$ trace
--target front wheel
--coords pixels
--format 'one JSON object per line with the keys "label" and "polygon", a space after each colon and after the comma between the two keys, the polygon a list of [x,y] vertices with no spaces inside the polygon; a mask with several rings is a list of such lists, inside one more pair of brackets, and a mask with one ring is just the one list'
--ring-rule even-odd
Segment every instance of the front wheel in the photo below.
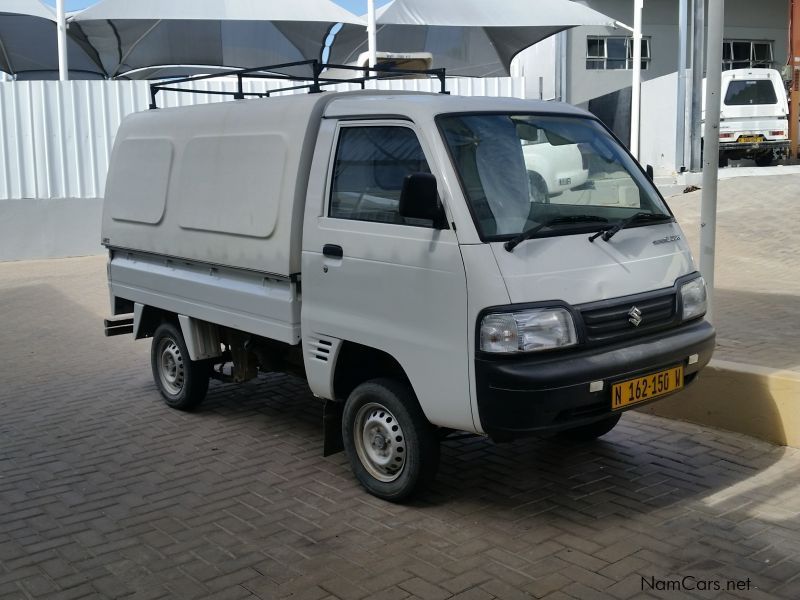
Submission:
{"label": "front wheel", "polygon": [[209,384],[210,366],[208,362],[191,360],[182,335],[178,328],[170,323],[163,323],[154,332],[151,350],[151,366],[155,382],[168,407],[183,410],[188,410],[195,407],[205,398]]}
{"label": "front wheel", "polygon": [[435,429],[426,419],[412,391],[407,385],[389,379],[376,379],[359,385],[350,395],[345,404],[342,423],[342,431],[345,450],[356,478],[371,494],[389,501],[398,502],[407,498],[432,480],[438,467],[439,453],[439,444]]}
{"label": "front wheel", "polygon": [[601,420],[560,432],[561,436],[574,441],[590,441],[609,433],[617,424],[621,417],[621,412]]}

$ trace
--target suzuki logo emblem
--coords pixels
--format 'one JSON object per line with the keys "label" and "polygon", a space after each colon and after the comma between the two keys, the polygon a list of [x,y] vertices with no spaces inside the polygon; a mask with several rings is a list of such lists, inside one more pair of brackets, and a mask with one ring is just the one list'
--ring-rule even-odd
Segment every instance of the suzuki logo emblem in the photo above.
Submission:
{"label": "suzuki logo emblem", "polygon": [[628,320],[634,327],[638,327],[641,323],[643,319],[642,318],[642,311],[635,306],[633,306],[628,313],[629,318]]}

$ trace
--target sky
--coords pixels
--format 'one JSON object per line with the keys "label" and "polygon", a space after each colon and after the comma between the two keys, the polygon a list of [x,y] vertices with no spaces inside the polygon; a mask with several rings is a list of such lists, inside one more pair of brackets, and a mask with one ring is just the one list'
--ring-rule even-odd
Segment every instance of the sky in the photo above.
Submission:
{"label": "sky", "polygon": [[[350,11],[358,15],[366,14],[367,10],[367,0],[333,0],[338,4]],[[90,0],[66,0],[65,7],[67,11],[79,10],[97,2]],[[386,4],[389,0],[376,0],[376,7]],[[55,5],[55,0],[45,0],[48,4]]]}

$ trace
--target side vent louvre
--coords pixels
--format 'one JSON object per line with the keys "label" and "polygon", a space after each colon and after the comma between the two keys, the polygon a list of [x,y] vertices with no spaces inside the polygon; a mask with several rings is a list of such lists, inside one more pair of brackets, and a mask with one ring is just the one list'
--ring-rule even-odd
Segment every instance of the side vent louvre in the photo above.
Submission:
{"label": "side vent louvre", "polygon": [[332,347],[332,342],[323,339],[309,338],[309,346],[307,350],[310,358],[323,362],[327,362],[329,358]]}

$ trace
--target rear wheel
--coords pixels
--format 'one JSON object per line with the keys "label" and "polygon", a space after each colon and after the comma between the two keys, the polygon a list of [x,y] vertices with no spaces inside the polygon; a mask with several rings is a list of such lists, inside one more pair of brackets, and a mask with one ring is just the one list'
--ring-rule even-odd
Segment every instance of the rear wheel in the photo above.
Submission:
{"label": "rear wheel", "polygon": [[389,501],[398,502],[407,498],[432,480],[438,467],[439,453],[439,441],[434,427],[427,421],[412,391],[407,385],[389,379],[376,379],[359,385],[350,395],[345,404],[342,423],[343,442],[353,471],[359,481],[371,494]]}
{"label": "rear wheel", "polygon": [[570,429],[560,432],[561,436],[574,441],[590,441],[609,433],[617,424],[621,417],[621,413],[617,413],[600,421],[598,421]]}
{"label": "rear wheel", "polygon": [[205,361],[191,361],[181,331],[172,323],[162,323],[154,333],[151,349],[151,365],[155,382],[168,407],[183,410],[188,410],[195,407],[205,398],[209,384],[210,364]]}
{"label": "rear wheel", "polygon": [[771,151],[756,157],[755,160],[756,165],[760,167],[768,166],[772,165],[775,159],[775,154]]}

